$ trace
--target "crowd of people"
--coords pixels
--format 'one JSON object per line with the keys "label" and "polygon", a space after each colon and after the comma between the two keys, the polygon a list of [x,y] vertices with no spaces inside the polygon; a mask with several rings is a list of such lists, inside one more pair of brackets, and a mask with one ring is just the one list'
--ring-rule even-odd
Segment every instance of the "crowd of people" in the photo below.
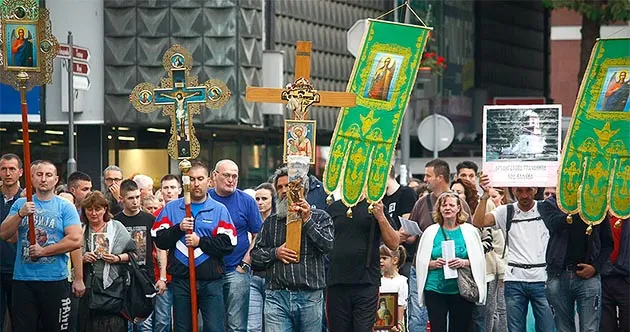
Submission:
{"label": "crowd of people", "polygon": [[[69,175],[66,185],[60,185],[55,165],[47,160],[30,164],[34,197],[27,203],[19,181],[24,169],[20,158],[12,153],[0,156],[1,201],[0,210],[0,330],[23,332],[40,331],[171,331],[192,331],[188,248],[193,246],[200,331],[407,331],[499,331],[526,332],[528,309],[533,312],[536,331],[629,331],[630,226],[611,215],[589,232],[578,215],[568,216],[557,207],[554,188],[494,188],[472,161],[459,163],[453,180],[448,163],[437,158],[426,164],[423,181],[410,178],[408,186],[399,184],[392,168],[383,200],[372,204],[363,199],[349,211],[340,200],[328,204],[322,184],[313,174],[303,179],[305,198],[288,204],[288,168],[278,168],[267,182],[246,190],[238,189],[239,166],[231,160],[220,160],[213,168],[195,160],[189,172],[192,217],[187,217],[180,176],[164,174],[155,192],[152,178],[143,174],[127,175],[118,166],[108,166],[102,172],[103,192],[92,189],[93,180],[80,170]],[[146,320],[130,322],[107,296],[125,287],[124,270],[131,259],[154,280],[156,293],[153,312]],[[286,233],[289,213],[297,214],[302,223],[300,252],[287,248]],[[33,216],[35,245],[29,243],[28,219]],[[420,233],[414,234],[402,224],[408,220],[418,223]],[[397,294],[393,309],[381,294]]]}

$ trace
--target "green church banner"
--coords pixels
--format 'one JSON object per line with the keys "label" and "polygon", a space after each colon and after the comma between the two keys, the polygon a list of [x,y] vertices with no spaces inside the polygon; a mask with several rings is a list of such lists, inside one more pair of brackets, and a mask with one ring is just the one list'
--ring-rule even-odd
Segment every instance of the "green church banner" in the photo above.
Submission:
{"label": "green church banner", "polygon": [[331,150],[324,174],[324,188],[329,194],[339,189],[343,203],[351,208],[360,201],[363,193],[370,204],[376,202],[384,196],[388,172],[410,94],[413,89],[421,57],[431,28],[377,20],[368,20],[368,26],[346,91],[357,95],[357,102],[355,107],[341,109],[331,143]]}
{"label": "green church banner", "polygon": [[605,217],[608,211],[621,219],[630,217],[630,104],[629,100],[630,88],[630,39],[609,39],[597,41],[593,49],[587,70],[581,85],[568,133],[565,139],[557,192],[559,207],[567,213],[578,213],[589,226],[599,224]]}

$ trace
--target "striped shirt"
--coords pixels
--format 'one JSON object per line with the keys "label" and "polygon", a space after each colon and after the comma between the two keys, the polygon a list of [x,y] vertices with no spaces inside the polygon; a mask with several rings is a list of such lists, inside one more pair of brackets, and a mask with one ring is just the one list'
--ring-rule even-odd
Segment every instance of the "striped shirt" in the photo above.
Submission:
{"label": "striped shirt", "polygon": [[313,208],[311,218],[303,224],[300,255],[300,261],[296,264],[285,264],[277,258],[276,252],[280,246],[286,242],[286,218],[278,219],[275,214],[268,217],[256,239],[256,243],[250,254],[254,263],[266,267],[267,279],[267,288],[273,290],[285,289],[292,290],[314,290],[326,288],[324,256],[332,250],[333,244],[333,225],[330,216],[322,210]]}

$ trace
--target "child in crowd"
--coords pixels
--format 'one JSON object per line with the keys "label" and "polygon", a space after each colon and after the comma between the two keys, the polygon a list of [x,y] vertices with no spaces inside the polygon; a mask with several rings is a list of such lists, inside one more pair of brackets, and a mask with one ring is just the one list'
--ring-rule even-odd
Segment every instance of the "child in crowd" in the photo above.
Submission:
{"label": "child in crowd", "polygon": [[406,260],[406,251],[403,246],[399,246],[396,250],[392,251],[383,244],[380,247],[380,266],[382,274],[381,281],[381,285],[379,289],[379,293],[398,293],[398,324],[392,331],[402,332],[405,319],[405,311],[407,306],[408,294],[408,285],[407,278],[399,274],[399,266]]}

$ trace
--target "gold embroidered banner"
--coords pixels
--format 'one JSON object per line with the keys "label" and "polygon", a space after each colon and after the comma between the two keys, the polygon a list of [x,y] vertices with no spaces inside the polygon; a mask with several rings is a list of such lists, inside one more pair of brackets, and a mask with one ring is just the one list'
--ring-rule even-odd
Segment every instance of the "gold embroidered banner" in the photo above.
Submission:
{"label": "gold embroidered banner", "polygon": [[331,151],[324,174],[324,187],[329,194],[340,188],[342,202],[347,206],[352,207],[358,203],[363,192],[369,202],[379,201],[385,193],[387,177],[409,96],[413,88],[422,54],[431,28],[376,20],[368,20],[368,27],[346,91],[357,95],[356,106],[341,109],[331,143]]}
{"label": "gold embroidered banner", "polygon": [[586,73],[581,85],[568,133],[565,139],[557,192],[559,208],[568,213],[578,213],[584,221],[590,225],[600,224],[609,210],[613,215],[623,218],[630,218],[630,155],[628,147],[630,143],[630,104],[628,100],[630,89],[630,39],[611,39],[598,41],[594,46]]}

